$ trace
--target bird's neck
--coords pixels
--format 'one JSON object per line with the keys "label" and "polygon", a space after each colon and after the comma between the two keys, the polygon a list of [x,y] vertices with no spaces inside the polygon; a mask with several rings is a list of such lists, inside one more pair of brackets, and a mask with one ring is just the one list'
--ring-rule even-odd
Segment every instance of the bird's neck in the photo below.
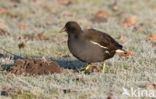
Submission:
{"label": "bird's neck", "polygon": [[68,34],[68,38],[72,39],[76,39],[81,38],[81,37],[83,33],[83,31],[79,32],[70,33]]}

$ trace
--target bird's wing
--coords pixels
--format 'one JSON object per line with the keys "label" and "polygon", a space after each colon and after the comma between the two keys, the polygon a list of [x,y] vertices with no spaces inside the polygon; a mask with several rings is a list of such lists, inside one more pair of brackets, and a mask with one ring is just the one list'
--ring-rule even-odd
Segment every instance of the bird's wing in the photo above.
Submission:
{"label": "bird's wing", "polygon": [[88,29],[84,31],[84,37],[92,43],[100,46],[101,47],[111,50],[113,50],[122,49],[122,45],[121,45],[110,36],[108,34],[98,31],[94,29]]}

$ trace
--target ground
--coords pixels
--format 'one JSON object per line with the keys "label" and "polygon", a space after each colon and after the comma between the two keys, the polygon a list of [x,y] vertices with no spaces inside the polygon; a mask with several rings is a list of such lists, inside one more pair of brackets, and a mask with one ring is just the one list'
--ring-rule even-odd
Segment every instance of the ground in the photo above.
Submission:
{"label": "ground", "polygon": [[[135,97],[143,98],[146,94],[139,96],[139,93],[143,90],[147,91],[147,89],[155,91],[156,85],[156,41],[147,38],[148,36],[155,35],[156,25],[156,0],[117,0],[117,3],[113,0],[77,0],[73,1],[51,0],[0,0],[0,27],[1,31],[0,40],[0,47],[12,53],[22,57],[29,57],[48,58],[56,62],[62,67],[66,69],[66,73],[35,76],[36,75],[28,76],[16,75],[8,73],[4,70],[9,66],[13,66],[16,58],[12,55],[0,49],[0,88],[1,94],[0,98],[52,98],[78,98],[82,99],[89,98],[107,98],[107,96],[121,98],[130,98]],[[83,68],[86,64],[79,61],[71,55],[66,44],[67,38],[67,33],[57,33],[64,25],[68,20],[73,20],[78,22],[82,28],[94,28],[106,32],[122,44],[124,47],[132,53],[127,57],[120,57],[120,55],[115,55],[113,58],[106,61],[106,72],[102,74],[102,63],[92,64],[98,67],[100,71],[95,73],[85,74],[79,71],[82,67]],[[128,90],[131,95],[123,95],[124,89]],[[131,89],[138,91],[134,96],[131,92]],[[146,99],[150,97],[148,92]],[[156,91],[154,95],[156,96]]]}

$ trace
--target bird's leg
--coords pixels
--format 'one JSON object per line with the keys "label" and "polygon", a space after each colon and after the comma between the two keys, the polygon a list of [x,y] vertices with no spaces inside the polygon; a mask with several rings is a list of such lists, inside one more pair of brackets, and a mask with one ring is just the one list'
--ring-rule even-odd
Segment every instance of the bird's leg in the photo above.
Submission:
{"label": "bird's leg", "polygon": [[85,69],[86,70],[88,70],[90,66],[90,64],[88,64]]}
{"label": "bird's leg", "polygon": [[82,73],[86,73],[86,71],[90,68],[90,64],[88,64],[84,69],[82,72]]}
{"label": "bird's leg", "polygon": [[105,69],[106,65],[105,67],[106,63],[104,60],[103,67],[103,74],[105,71]]}

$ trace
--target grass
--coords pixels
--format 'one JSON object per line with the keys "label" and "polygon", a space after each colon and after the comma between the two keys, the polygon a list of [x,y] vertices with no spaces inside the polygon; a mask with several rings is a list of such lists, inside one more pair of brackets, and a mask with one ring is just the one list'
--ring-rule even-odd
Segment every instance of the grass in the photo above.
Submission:
{"label": "grass", "polygon": [[[85,64],[79,61],[71,55],[69,51],[66,44],[59,45],[59,43],[67,40],[67,37],[66,33],[58,34],[58,32],[64,25],[67,21],[71,20],[75,20],[80,24],[82,28],[85,28],[89,25],[99,30],[104,31],[108,33],[118,41],[120,41],[119,39],[120,35],[124,35],[127,39],[121,42],[120,42],[125,48],[132,52],[131,57],[120,59],[119,55],[115,55],[114,58],[108,60],[106,67],[106,73],[101,73],[86,75],[78,72],[74,73],[68,72],[64,74],[57,74],[42,76],[31,76],[27,77],[21,76],[16,76],[12,74],[7,74],[1,70],[0,75],[0,90],[2,90],[6,87],[11,89],[9,96],[0,96],[0,98],[23,98],[27,99],[32,98],[68,98],[78,98],[82,99],[91,98],[106,98],[111,93],[113,93],[113,96],[119,98],[127,98],[127,96],[122,95],[123,87],[128,89],[133,88],[148,89],[141,86],[146,86],[146,84],[151,84],[156,83],[156,60],[156,47],[152,45],[155,42],[151,40],[146,40],[147,36],[155,34],[156,26],[156,18],[155,20],[156,12],[156,4],[155,0],[120,0],[118,3],[118,10],[116,11],[112,10],[112,5],[114,2],[114,0],[75,0],[73,5],[67,6],[59,5],[56,0],[37,0],[37,2],[30,2],[30,0],[21,0],[21,3],[12,2],[9,0],[2,0],[0,3],[0,9],[4,9],[9,11],[9,14],[0,14],[0,23],[5,25],[5,30],[11,33],[11,36],[4,37],[0,36],[0,47],[1,47],[17,55],[28,56],[43,57],[47,57],[55,59],[62,67],[74,67],[76,68],[83,67]],[[19,52],[18,44],[20,41],[16,38],[20,35],[31,34],[36,34],[38,33],[44,33],[50,39],[45,41],[33,40],[24,40],[26,47]],[[94,23],[90,21],[94,14],[97,10],[102,10],[106,11],[111,15],[107,16],[106,15],[107,21],[106,23]],[[136,24],[128,28],[125,28],[121,25],[124,20],[131,16],[137,16]],[[7,57],[0,57],[0,64],[13,64],[14,60],[8,56],[12,56],[0,49],[0,53],[4,54]],[[18,26],[22,24],[26,25],[26,29],[22,30]],[[134,32],[134,27],[140,26],[138,25],[142,24],[144,25]],[[121,17],[117,16],[122,11],[126,12]],[[67,13],[72,14],[71,18],[63,15]],[[67,58],[61,57],[65,55],[70,55],[73,57]],[[103,63],[98,63],[94,64],[100,67]]]}

